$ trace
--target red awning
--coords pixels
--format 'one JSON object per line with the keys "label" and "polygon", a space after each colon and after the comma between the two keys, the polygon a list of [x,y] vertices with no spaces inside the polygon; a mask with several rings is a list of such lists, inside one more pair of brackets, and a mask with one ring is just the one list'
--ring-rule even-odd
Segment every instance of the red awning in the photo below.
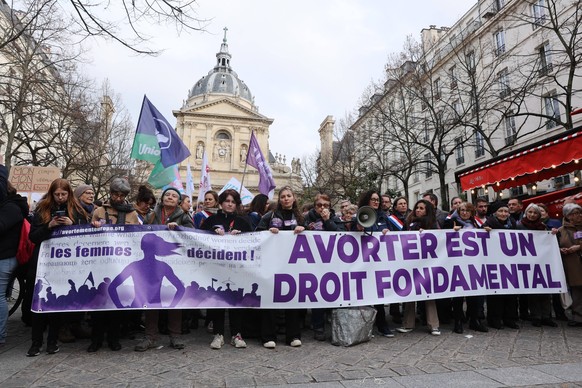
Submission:
{"label": "red awning", "polygon": [[582,206],[582,187],[578,186],[575,186],[564,189],[550,192],[522,200],[524,209],[531,203],[542,203],[546,205],[551,218],[555,218],[562,219],[562,209],[566,200],[572,201]]}
{"label": "red awning", "polygon": [[496,191],[529,183],[534,183],[557,176],[563,175],[582,168],[582,132],[576,132],[559,138],[498,160],[463,173],[458,176],[462,189],[466,191],[479,187],[491,185]]}

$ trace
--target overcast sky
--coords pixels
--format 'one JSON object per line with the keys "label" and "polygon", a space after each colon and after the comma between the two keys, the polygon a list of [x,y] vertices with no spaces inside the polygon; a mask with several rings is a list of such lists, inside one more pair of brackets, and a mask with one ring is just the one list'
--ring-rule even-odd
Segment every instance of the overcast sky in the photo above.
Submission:
{"label": "overcast sky", "polygon": [[450,26],[472,7],[477,0],[414,0],[402,1],[372,0],[302,0],[286,1],[264,0],[229,1],[225,0],[198,0],[199,18],[212,19],[203,33],[177,34],[174,28],[155,26],[147,31],[153,36],[151,45],[165,50],[157,57],[136,56],[116,43],[103,41],[95,42],[89,55],[93,62],[87,68],[88,74],[99,82],[108,77],[114,90],[121,96],[136,124],[144,93],[173,125],[176,121],[171,110],[179,110],[191,87],[214,66],[223,36],[223,27],[229,27],[227,36],[232,67],[249,87],[262,114],[275,120],[270,129],[270,152],[286,154],[288,165],[293,157],[303,157],[319,149],[318,127],[327,115],[335,116],[336,122],[348,113],[357,110],[360,97],[370,81],[383,78],[383,68],[389,54],[401,50],[406,36],[410,35],[419,40],[421,29],[431,25]]}

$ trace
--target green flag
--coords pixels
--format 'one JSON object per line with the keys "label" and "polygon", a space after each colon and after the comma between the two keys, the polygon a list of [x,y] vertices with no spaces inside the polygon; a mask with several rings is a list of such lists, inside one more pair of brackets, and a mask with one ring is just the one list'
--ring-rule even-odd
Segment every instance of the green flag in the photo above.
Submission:
{"label": "green flag", "polygon": [[149,184],[156,188],[161,188],[180,178],[177,164],[166,168],[164,168],[160,160],[155,165],[148,179]]}

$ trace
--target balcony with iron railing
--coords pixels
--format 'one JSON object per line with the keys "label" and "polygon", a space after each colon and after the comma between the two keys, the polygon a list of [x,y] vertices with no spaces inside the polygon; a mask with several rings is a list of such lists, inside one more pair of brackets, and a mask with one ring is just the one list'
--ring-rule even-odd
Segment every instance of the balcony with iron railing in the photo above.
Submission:
{"label": "balcony with iron railing", "polygon": [[541,77],[549,75],[553,70],[553,66],[552,63],[549,63],[544,66],[540,67],[540,68],[538,71],[539,76]]}

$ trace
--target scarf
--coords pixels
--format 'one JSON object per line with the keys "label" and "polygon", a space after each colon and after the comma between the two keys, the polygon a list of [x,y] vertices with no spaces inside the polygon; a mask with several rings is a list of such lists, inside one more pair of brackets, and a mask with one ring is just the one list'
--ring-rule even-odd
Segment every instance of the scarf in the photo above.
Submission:
{"label": "scarf", "polygon": [[117,224],[125,224],[126,214],[130,212],[134,211],[133,205],[125,203],[121,204],[115,204],[110,202],[109,205],[113,208],[118,212],[117,219]]}
{"label": "scarf", "polygon": [[541,219],[541,218],[535,221],[531,221],[526,217],[522,219],[521,218],[521,223],[526,229],[531,230],[547,230],[546,226]]}

